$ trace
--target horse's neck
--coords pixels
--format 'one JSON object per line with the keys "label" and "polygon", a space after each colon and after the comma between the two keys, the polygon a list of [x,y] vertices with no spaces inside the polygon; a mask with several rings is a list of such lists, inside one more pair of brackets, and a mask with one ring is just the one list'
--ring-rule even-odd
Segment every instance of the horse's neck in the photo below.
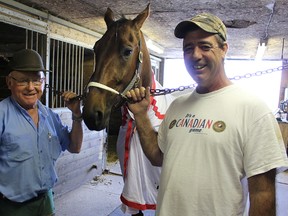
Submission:
{"label": "horse's neck", "polygon": [[143,33],[141,31],[141,44],[142,48],[141,49],[143,53],[142,71],[141,72],[142,86],[146,87],[149,86],[151,87],[152,85],[152,78],[153,74],[151,65],[150,56],[145,40]]}
{"label": "horse's neck", "polygon": [[152,75],[150,70],[150,77],[144,76],[146,77],[142,77],[142,86],[145,87],[149,87],[147,86],[152,87]]}
{"label": "horse's neck", "polygon": [[142,82],[142,86],[146,87],[148,86],[152,87],[152,80],[154,75],[152,74],[154,74],[152,70],[150,59],[149,53],[146,57],[146,59],[149,59],[145,61],[145,56],[143,59],[141,75]]}

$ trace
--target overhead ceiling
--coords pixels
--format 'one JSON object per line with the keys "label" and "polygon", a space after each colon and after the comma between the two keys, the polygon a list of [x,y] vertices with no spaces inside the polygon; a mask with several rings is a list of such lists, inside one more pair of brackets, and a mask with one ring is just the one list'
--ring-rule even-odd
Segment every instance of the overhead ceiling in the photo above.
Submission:
{"label": "overhead ceiling", "polygon": [[166,49],[160,56],[166,58],[182,58],[182,40],[175,38],[174,33],[174,28],[180,21],[188,19],[201,12],[210,12],[220,17],[228,28],[228,36],[229,50],[226,58],[239,59],[254,59],[260,39],[267,42],[267,47],[264,55],[264,59],[273,60],[288,59],[288,0],[183,0],[156,0],[152,1],[142,0],[40,0],[16,0],[19,2],[28,6],[35,8],[102,34],[106,31],[106,26],[103,17],[108,7],[112,9],[119,19],[123,14],[128,18],[133,18],[139,13],[146,8],[147,4],[150,3],[150,16],[144,24],[142,28],[143,33],[149,38]]}

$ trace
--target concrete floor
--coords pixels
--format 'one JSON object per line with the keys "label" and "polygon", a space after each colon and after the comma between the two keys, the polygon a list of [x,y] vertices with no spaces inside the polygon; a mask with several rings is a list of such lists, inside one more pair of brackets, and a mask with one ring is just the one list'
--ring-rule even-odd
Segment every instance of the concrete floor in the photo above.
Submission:
{"label": "concrete floor", "polygon": [[[120,170],[119,163],[116,162],[108,165],[109,173],[101,176],[95,181],[93,180],[83,185],[77,189],[66,194],[59,198],[55,199],[56,216],[128,216],[127,214],[123,214],[120,207],[121,206],[120,195],[122,191],[123,181]],[[288,172],[277,174],[276,194],[277,192],[277,216],[288,216]],[[154,216],[156,211],[144,211],[144,216]]]}
{"label": "concrete floor", "polygon": [[[67,193],[60,197],[55,200],[56,216],[128,216],[128,214],[124,214],[121,210],[121,206],[120,195],[122,191],[123,185],[123,180],[121,174],[120,166],[118,161],[116,162],[107,164],[107,168],[110,172],[99,177],[95,180],[88,182],[77,189]],[[143,212],[145,216],[155,216],[155,211],[149,210]]]}

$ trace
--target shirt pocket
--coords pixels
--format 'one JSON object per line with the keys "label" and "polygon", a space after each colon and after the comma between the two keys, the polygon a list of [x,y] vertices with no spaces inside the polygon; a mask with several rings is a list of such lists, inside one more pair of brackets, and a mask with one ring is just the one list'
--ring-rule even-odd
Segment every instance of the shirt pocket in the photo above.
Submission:
{"label": "shirt pocket", "polygon": [[60,142],[57,136],[51,135],[51,137],[49,141],[49,147],[51,156],[54,161],[56,161],[60,155],[62,151]]}
{"label": "shirt pocket", "polygon": [[2,137],[3,138],[2,142],[3,140],[2,146],[4,154],[6,154],[8,163],[10,163],[14,166],[21,162],[25,161],[33,157],[33,147],[31,142],[27,141],[28,140],[32,141],[31,140],[31,135],[29,134],[15,135],[7,134]]}

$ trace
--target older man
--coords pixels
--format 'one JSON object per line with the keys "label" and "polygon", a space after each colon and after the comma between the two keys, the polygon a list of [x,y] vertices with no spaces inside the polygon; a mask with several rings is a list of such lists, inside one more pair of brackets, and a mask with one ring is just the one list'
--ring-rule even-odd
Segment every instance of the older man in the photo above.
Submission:
{"label": "older man", "polygon": [[55,168],[55,163],[61,152],[67,150],[73,153],[79,153],[81,148],[83,136],[81,111],[80,106],[80,101],[70,99],[77,95],[72,92],[64,92],[62,96],[66,102],[67,107],[72,111],[73,121],[71,129],[61,123],[59,116],[40,102],[45,84],[45,79],[43,71],[45,71],[41,57],[35,50],[25,49],[14,54],[9,66],[9,73],[6,79],[7,85],[11,92],[11,96],[0,102],[0,215],[7,216],[39,216],[54,215],[54,209],[53,198],[51,189],[54,185],[57,179]]}

